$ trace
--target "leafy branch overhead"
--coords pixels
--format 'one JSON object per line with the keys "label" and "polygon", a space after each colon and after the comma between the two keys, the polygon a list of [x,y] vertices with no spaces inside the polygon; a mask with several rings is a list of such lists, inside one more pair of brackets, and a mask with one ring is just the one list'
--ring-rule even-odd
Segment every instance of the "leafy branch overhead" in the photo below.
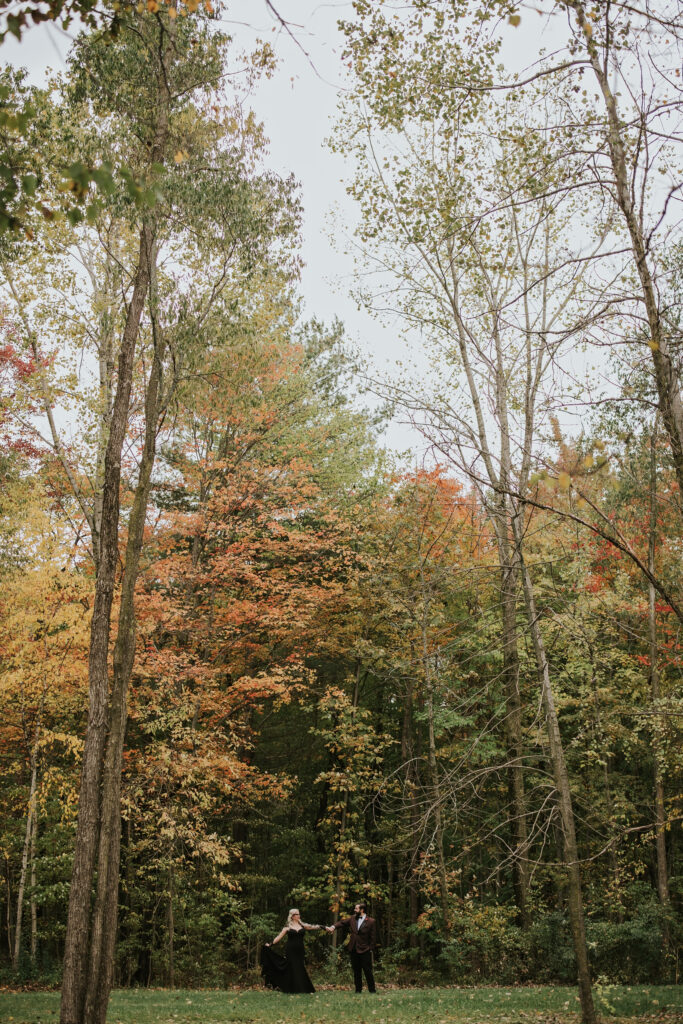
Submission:
{"label": "leafy branch overhead", "polygon": [[[93,224],[101,207],[102,198],[121,188],[130,201],[142,207],[150,207],[162,196],[159,180],[163,173],[161,165],[152,165],[145,176],[119,161],[88,159],[81,153],[77,137],[72,137],[59,154],[46,153],[40,143],[46,127],[40,116],[47,98],[44,90],[27,87],[21,73],[5,68],[0,85],[0,231],[22,232],[32,240],[41,220],[65,219],[73,226],[85,218]],[[6,14],[6,31],[20,37],[31,21],[58,20],[65,29],[75,16],[95,31],[103,46],[135,28],[136,21],[154,18],[168,34],[176,17],[205,20],[212,14],[211,3],[190,2],[101,5],[85,2],[30,5]]]}

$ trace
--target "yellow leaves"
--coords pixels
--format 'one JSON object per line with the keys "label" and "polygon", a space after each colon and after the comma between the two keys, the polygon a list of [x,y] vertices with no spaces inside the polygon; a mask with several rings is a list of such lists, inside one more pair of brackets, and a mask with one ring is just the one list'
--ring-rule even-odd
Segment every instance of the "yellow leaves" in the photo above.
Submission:
{"label": "yellow leaves", "polygon": [[73,755],[75,759],[79,760],[84,746],[84,740],[80,737],[73,734],[57,731],[52,731],[45,729],[39,741],[39,747],[44,748],[56,743],[61,744],[67,752]]}
{"label": "yellow leaves", "polygon": [[512,13],[508,19],[508,23],[514,27],[518,27],[521,22],[521,16],[516,13]]}
{"label": "yellow leaves", "polygon": [[571,484],[571,478],[568,472],[563,471],[558,474],[557,482],[559,489],[564,492],[569,491]]}
{"label": "yellow leaves", "polygon": [[584,457],[583,462],[584,468],[589,469],[593,468],[594,462],[594,458],[592,454],[588,454]]}
{"label": "yellow leaves", "polygon": [[660,347],[658,343],[650,339],[647,343],[648,347],[653,351],[659,351]]}

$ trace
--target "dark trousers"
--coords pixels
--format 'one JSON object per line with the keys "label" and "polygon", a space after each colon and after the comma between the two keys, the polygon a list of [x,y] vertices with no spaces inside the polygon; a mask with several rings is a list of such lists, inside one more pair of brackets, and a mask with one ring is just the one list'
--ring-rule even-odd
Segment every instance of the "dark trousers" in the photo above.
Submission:
{"label": "dark trousers", "polygon": [[373,953],[369,950],[363,953],[359,953],[354,950],[350,954],[354,978],[355,990],[358,993],[362,991],[362,975],[365,975],[368,991],[372,993],[376,992],[373,971]]}

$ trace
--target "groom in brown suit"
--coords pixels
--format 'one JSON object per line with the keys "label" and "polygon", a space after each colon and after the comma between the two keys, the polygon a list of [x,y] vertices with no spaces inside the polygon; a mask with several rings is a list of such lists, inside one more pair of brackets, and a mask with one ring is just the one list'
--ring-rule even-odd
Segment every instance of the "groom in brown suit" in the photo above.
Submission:
{"label": "groom in brown suit", "polygon": [[376,993],[373,971],[373,954],[376,944],[376,923],[374,918],[367,916],[367,908],[365,903],[356,903],[353,915],[338,922],[333,926],[328,927],[328,932],[337,929],[347,929],[350,935],[349,949],[354,978],[355,990],[359,994],[362,990],[362,977],[364,973],[369,993]]}

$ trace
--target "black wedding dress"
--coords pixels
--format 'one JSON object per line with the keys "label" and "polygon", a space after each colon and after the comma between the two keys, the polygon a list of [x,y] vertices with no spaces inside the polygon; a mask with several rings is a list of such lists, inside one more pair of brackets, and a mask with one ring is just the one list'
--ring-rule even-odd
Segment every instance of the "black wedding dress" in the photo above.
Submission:
{"label": "black wedding dress", "polygon": [[305,963],[304,940],[305,929],[287,929],[287,944],[284,958],[270,946],[264,946],[261,953],[261,972],[267,987],[274,988],[287,993],[313,993],[315,990],[306,970]]}

